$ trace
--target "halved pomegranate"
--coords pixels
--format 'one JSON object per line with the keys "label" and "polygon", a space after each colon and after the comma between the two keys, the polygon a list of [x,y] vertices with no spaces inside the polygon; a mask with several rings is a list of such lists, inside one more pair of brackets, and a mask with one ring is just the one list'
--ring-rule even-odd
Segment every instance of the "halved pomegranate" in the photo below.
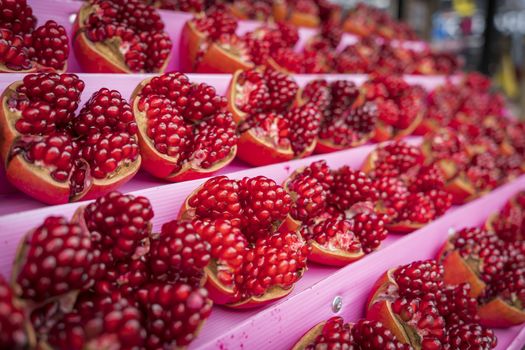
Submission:
{"label": "halved pomegranate", "polygon": [[298,90],[297,84],[291,77],[268,68],[261,71],[257,70],[239,71],[234,74],[228,89],[228,108],[232,113],[237,123],[240,134],[238,154],[239,158],[252,165],[265,165],[289,160],[295,158],[302,158],[311,154],[315,148],[321,117],[315,104],[309,103],[299,106],[292,106]]}
{"label": "halved pomegranate", "polygon": [[159,14],[155,8],[139,0],[120,1],[100,0],[91,0],[82,6],[77,15],[73,27],[73,47],[77,60],[85,71],[93,73],[125,73],[148,72],[164,72],[168,63],[172,47],[172,41],[164,30],[164,24]]}
{"label": "halved pomegranate", "polygon": [[435,164],[423,165],[424,158],[420,149],[400,141],[396,141],[385,145],[381,145],[368,156],[363,165],[363,170],[374,178],[376,187],[379,192],[379,199],[378,207],[379,211],[389,215],[388,229],[394,232],[403,233],[408,233],[418,229],[447,211],[452,206],[452,196],[445,191],[443,174]]}
{"label": "halved pomegranate", "polygon": [[50,204],[64,203],[77,200],[95,198],[118,187],[129,180],[139,169],[141,161],[136,135],[137,128],[130,105],[116,91],[103,88],[94,94],[75,117],[75,114],[85,83],[73,74],[40,73],[25,76],[23,80],[12,83],[2,94],[2,107],[0,111],[0,154],[4,163],[8,180],[21,191],[37,199]]}
{"label": "halved pomegranate", "polygon": [[463,348],[462,345],[470,344],[474,340],[470,337],[469,328],[479,333],[479,348],[489,350],[496,346],[496,339],[492,331],[484,328],[477,322],[476,315],[475,299],[468,296],[468,285],[463,285],[453,288],[445,287],[443,279],[443,267],[434,260],[412,262],[413,263],[389,270],[379,278],[372,289],[367,305],[367,318],[381,323],[388,329],[402,342],[410,345],[415,349],[450,349]]}
{"label": "halved pomegranate", "polygon": [[186,22],[181,33],[180,50],[181,69],[186,72],[215,73],[232,73],[240,69],[248,69],[253,67],[253,63],[251,62],[249,49],[245,41],[235,34],[237,27],[237,21],[229,14],[219,9],[206,15],[196,17]]}
{"label": "halved pomegranate", "polygon": [[222,96],[218,95],[213,87],[205,83],[191,83],[186,75],[174,72],[143,80],[132,93],[131,102],[138,127],[139,143],[143,157],[143,165],[146,170],[157,177],[172,181],[178,181],[206,177],[222,168],[231,162],[236,154],[238,137],[236,131],[236,127],[231,114],[225,110],[227,100]]}
{"label": "halved pomegranate", "polygon": [[377,197],[376,192],[371,180],[362,172],[352,170],[348,167],[343,167],[337,171],[331,171],[324,161],[317,161],[308,166],[293,173],[291,177],[285,181],[284,186],[289,193],[293,200],[291,210],[282,226],[295,231],[298,227],[302,236],[311,247],[310,260],[323,264],[337,266],[342,266],[359,259],[378,248],[387,235],[385,216],[374,211],[374,201]]}
{"label": "halved pomegranate", "polygon": [[0,73],[8,73],[12,72],[23,73],[29,73],[39,71],[49,71],[64,72],[67,68],[67,61],[69,54],[69,40],[65,28],[51,20],[36,28],[37,20],[26,0],[19,1],[3,1],[0,5]]}
{"label": "halved pomegranate", "polygon": [[499,213],[491,215],[486,221],[485,226],[488,231],[493,231],[504,241],[508,242],[525,241],[525,220],[524,216],[525,212],[524,208],[525,204],[525,191],[521,191],[508,201]]}
{"label": "halved pomegranate", "polygon": [[318,324],[313,327],[302,336],[293,347],[292,350],[340,349],[373,350],[411,350],[410,346],[399,341],[391,331],[383,326],[380,322],[365,320],[360,320],[355,323],[345,323],[342,317],[335,316]]}
{"label": "halved pomegranate", "polygon": [[394,76],[386,76],[376,75],[362,85],[360,96],[356,102],[357,106],[363,105],[366,101],[374,101],[377,107],[378,121],[376,128],[374,139],[377,141],[384,141],[393,138],[397,139],[403,137],[412,133],[420,122],[424,113],[424,92],[421,87],[414,85],[410,85],[401,78]]}
{"label": "halved pomegranate", "polygon": [[495,233],[477,228],[466,228],[459,231],[450,237],[442,248],[439,254],[439,259],[442,263],[445,269],[444,279],[447,284],[456,284],[467,282],[472,286],[471,295],[478,298],[485,290],[488,283],[497,278],[504,270],[507,258],[503,244]]}
{"label": "halved pomegranate", "polygon": [[179,215],[182,219],[192,219],[197,232],[211,245],[211,254],[212,260],[209,266],[205,268],[206,285],[214,302],[236,308],[247,308],[259,306],[283,297],[290,293],[296,281],[300,279],[306,268],[306,260],[309,248],[298,234],[289,230],[276,231],[290,210],[291,199],[284,189],[273,181],[261,176],[239,180],[232,180],[220,175],[209,180],[190,195],[181,209]]}
{"label": "halved pomegranate", "polygon": [[355,100],[358,95],[358,90],[356,86],[353,82],[341,80],[335,81],[329,84],[323,80],[315,80],[308,83],[301,92],[298,99],[299,103],[310,102],[314,102],[323,113],[323,118],[319,134],[319,139],[316,148],[316,153],[326,153],[361,145],[368,141],[373,135],[377,117],[377,110],[375,105],[371,103],[367,103],[359,107],[352,107]]}
{"label": "halved pomegranate", "polygon": [[343,24],[343,28],[345,32],[349,32],[363,37],[366,37],[370,35],[374,32],[377,25],[378,10],[374,8],[363,3],[358,3],[348,14]]}
{"label": "halved pomegranate", "polygon": [[318,27],[320,23],[319,13],[319,9],[316,4],[314,0],[299,0],[295,1],[288,1],[288,12],[287,21],[292,24],[299,27]]}
{"label": "halved pomegranate", "polygon": [[242,20],[252,19],[253,20],[263,21],[266,22],[271,15],[272,11],[272,1],[255,1],[257,2],[246,0],[237,0],[228,6],[229,11],[236,17]]}

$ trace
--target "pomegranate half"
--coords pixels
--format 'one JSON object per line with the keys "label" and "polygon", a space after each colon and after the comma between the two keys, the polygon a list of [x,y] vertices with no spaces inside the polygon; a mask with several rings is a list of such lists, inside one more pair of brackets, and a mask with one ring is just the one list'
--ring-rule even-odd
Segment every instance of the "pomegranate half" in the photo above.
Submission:
{"label": "pomegranate half", "polygon": [[238,138],[235,124],[230,113],[225,110],[226,104],[225,98],[217,94],[213,87],[204,83],[191,83],[185,74],[174,72],[143,80],[135,89],[130,100],[138,129],[138,138],[143,160],[143,167],[154,176],[175,182],[209,176],[230,163],[236,155]]}

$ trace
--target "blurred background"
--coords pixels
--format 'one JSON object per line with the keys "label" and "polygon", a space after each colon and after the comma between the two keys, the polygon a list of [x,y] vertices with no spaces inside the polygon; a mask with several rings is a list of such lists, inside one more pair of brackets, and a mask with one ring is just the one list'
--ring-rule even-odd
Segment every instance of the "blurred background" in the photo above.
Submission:
{"label": "blurred background", "polygon": [[332,0],[350,11],[359,1],[388,11],[391,16],[409,24],[421,38],[427,40],[435,50],[456,54],[461,57],[467,70],[478,70],[486,74],[490,75],[512,102],[515,114],[525,118],[525,69],[525,0],[383,0],[365,1],[343,0]]}

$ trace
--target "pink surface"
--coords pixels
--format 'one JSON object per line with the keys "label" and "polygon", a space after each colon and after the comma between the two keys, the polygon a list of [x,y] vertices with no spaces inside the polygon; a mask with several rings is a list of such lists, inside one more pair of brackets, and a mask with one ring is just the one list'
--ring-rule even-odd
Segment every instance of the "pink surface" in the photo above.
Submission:
{"label": "pink surface", "polygon": [[[144,79],[153,75],[139,74],[134,75],[118,74],[109,75],[101,74],[90,74],[82,73],[78,75],[86,82],[86,87],[82,95],[81,107],[94,92],[103,87],[118,90],[125,98],[129,98],[137,84]],[[19,192],[7,183],[3,167],[0,166],[0,216],[29,209],[35,209],[46,205],[38,202]],[[231,76],[226,74],[188,74],[191,80],[197,82],[205,82],[214,86],[220,94],[225,94]],[[123,192],[128,192],[166,184],[163,180],[154,178],[146,173],[141,172],[121,188]],[[324,78],[330,81],[341,79],[351,80],[360,85],[366,79],[366,75],[349,75],[296,75],[295,78],[301,86],[314,79]],[[430,77],[412,76],[405,76],[409,83],[422,85],[425,89],[431,89],[445,81],[445,77],[439,76]],[[0,78],[0,92],[13,82],[23,79],[24,74],[2,74]],[[233,162],[219,173],[228,173],[248,168],[248,165],[240,161]]]}
{"label": "pink surface", "polygon": [[[287,349],[305,331],[318,322],[333,315],[330,306],[334,297],[340,295],[343,299],[343,308],[340,313],[348,320],[355,320],[363,316],[363,303],[370,287],[377,277],[388,268],[415,260],[432,257],[445,238],[449,229],[480,224],[488,214],[497,211],[507,199],[519,190],[525,188],[525,175],[516,180],[469,204],[455,209],[426,227],[409,236],[391,236],[378,251],[353,264],[341,269],[311,265],[290,296],[281,301],[262,309],[245,311],[236,311],[216,306],[210,318],[205,325],[198,339],[191,345],[190,349],[249,349],[264,348]],[[43,208],[0,217],[1,248],[0,273],[9,275],[14,252],[21,236],[49,215],[62,215],[70,217],[77,207],[86,203],[73,203],[59,206]],[[366,156],[375,146],[369,145],[358,148],[286,163],[235,172],[230,174],[233,179],[245,176],[266,175],[281,183],[293,170],[319,159],[326,159],[332,168],[347,164],[357,169]],[[154,229],[158,229],[162,224],[176,217],[179,208],[189,193],[205,180],[197,180],[187,182],[154,187],[134,192],[138,195],[144,195],[150,199],[155,210]],[[497,331],[499,342],[498,349],[521,349],[525,335],[517,336],[523,327],[517,327],[510,329]],[[420,139],[411,139],[410,143],[418,143]]]}
{"label": "pink surface", "polygon": [[[82,6],[82,1],[62,0],[27,0],[33,9],[34,13],[38,19],[38,23],[41,24],[48,20],[54,20],[65,27],[68,31],[69,37],[72,38],[71,32],[71,28],[78,10]],[[180,34],[184,24],[192,15],[184,12],[168,11],[161,10],[160,12],[165,24],[165,29],[170,36],[173,43],[173,47],[170,61],[166,70],[177,70],[179,67],[179,56]],[[314,29],[304,28],[299,28],[300,39],[295,48],[302,48],[307,40],[318,31]],[[260,26],[261,22],[251,21],[239,21],[238,34],[243,34]],[[394,45],[401,45],[413,50],[422,50],[428,46],[425,42],[393,42]],[[354,44],[359,38],[354,35],[344,33],[339,49],[345,48],[348,44]],[[71,72],[82,72],[72,52],[68,61],[68,70]]]}

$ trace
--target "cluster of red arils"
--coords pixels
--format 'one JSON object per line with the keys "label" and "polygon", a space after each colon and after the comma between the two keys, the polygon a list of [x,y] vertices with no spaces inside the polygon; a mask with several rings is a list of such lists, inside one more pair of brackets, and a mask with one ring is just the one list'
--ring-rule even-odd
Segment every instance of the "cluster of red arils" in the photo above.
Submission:
{"label": "cluster of red arils", "polygon": [[82,6],[77,15],[73,27],[73,47],[77,60],[84,71],[92,73],[115,73],[164,72],[167,66],[172,48],[171,39],[164,30],[164,24],[158,12],[154,7],[139,0],[90,0]]}
{"label": "cluster of red arils", "polygon": [[356,34],[362,37],[379,37],[388,40],[403,40],[414,41],[418,39],[416,34],[410,26],[405,23],[394,20],[386,11],[377,8],[360,2],[357,6],[349,12],[343,23],[343,27],[344,31]]}
{"label": "cluster of red arils", "polygon": [[322,117],[322,113],[319,105],[313,101],[298,100],[298,86],[291,76],[279,72],[270,68],[265,69],[251,69],[243,71],[237,71],[233,76],[228,89],[228,107],[238,125],[239,136],[238,157],[249,164],[258,165],[270,164],[308,156],[315,150]]}
{"label": "cluster of red arils", "polygon": [[0,346],[4,349],[41,348],[64,349],[83,349],[96,347],[126,349],[159,349],[184,347],[193,340],[211,311],[212,303],[205,288],[200,286],[204,268],[210,261],[210,247],[199,235],[191,223],[186,221],[172,221],[163,225],[160,233],[152,234],[151,223],[153,211],[147,198],[111,192],[84,207],[80,207],[70,221],[58,216],[50,216],[23,237],[12,269],[11,286],[1,278],[0,285]]}
{"label": "cluster of red arils", "polygon": [[66,70],[69,53],[69,40],[64,27],[50,20],[41,26],[37,27],[37,19],[33,14],[32,8],[28,5],[26,0],[5,0],[0,3],[0,72],[15,72],[26,73],[40,71],[55,71],[60,72]]}
{"label": "cluster of red arils", "polygon": [[180,181],[205,177],[227,165],[236,155],[238,137],[235,123],[231,113],[226,111],[226,98],[217,94],[215,88],[205,83],[192,83],[184,73],[172,72],[143,80],[136,88],[131,97],[131,103],[138,130],[138,136],[144,169],[157,177],[171,181]]}
{"label": "cluster of red arils", "polygon": [[497,341],[493,331],[485,326],[478,316],[476,299],[471,295],[473,288],[467,283],[448,285],[444,266],[435,260],[425,260],[414,262],[388,270],[375,282],[368,299],[366,309],[366,318],[373,321],[380,322],[395,336],[410,349],[473,349],[489,350],[495,348]]}
{"label": "cluster of red arils", "polygon": [[339,316],[335,316],[316,325],[306,332],[294,345],[292,350],[342,349],[367,350],[411,350],[410,346],[403,343],[388,329],[380,322],[362,319],[354,323],[345,323],[343,318]]}
{"label": "cluster of red arils", "polygon": [[362,169],[371,177],[378,192],[378,207],[391,218],[386,227],[393,232],[408,233],[420,228],[436,218],[444,214],[452,205],[452,197],[445,187],[444,177],[440,168],[434,163],[425,163],[425,158],[419,147],[413,146],[401,141],[380,145],[367,157]]}
{"label": "cluster of red arils", "polygon": [[141,161],[137,136],[137,127],[131,107],[118,91],[103,88],[94,93],[77,114],[84,82],[73,74],[40,73],[26,75],[22,81],[17,81],[8,86],[2,94],[2,105],[0,109],[0,155],[6,170],[7,179],[21,191],[43,202],[54,204],[77,200],[95,198],[116,188],[127,181],[138,171]]}
{"label": "cluster of red arils", "polygon": [[379,211],[374,207],[379,196],[371,178],[359,170],[354,170],[347,166],[334,170],[329,168],[325,161],[317,161],[306,167],[296,170],[284,183],[285,188],[293,199],[291,209],[284,222],[285,227],[292,230],[298,230],[311,248],[309,260],[323,264],[335,266],[343,266],[361,258],[379,248],[380,244],[387,236],[388,216]]}
{"label": "cluster of red arils", "polygon": [[[329,58],[334,57],[330,70],[340,73],[370,73],[393,74],[434,75],[449,75],[458,71],[460,67],[460,63],[456,57],[450,54],[436,52],[426,48],[411,48],[403,43],[380,42],[373,38],[364,38],[353,44],[348,45],[339,52],[325,50],[324,55]],[[326,45],[318,44],[317,47],[327,47]]]}
{"label": "cluster of red arils", "polygon": [[441,250],[439,258],[445,267],[445,282],[451,284],[469,283],[472,287],[470,293],[472,297],[477,298],[480,321],[485,326],[503,328],[525,323],[525,241],[524,237],[525,227],[525,192],[520,192],[508,201],[498,214],[490,216],[483,228],[474,227],[461,229],[453,234],[447,241]]}

